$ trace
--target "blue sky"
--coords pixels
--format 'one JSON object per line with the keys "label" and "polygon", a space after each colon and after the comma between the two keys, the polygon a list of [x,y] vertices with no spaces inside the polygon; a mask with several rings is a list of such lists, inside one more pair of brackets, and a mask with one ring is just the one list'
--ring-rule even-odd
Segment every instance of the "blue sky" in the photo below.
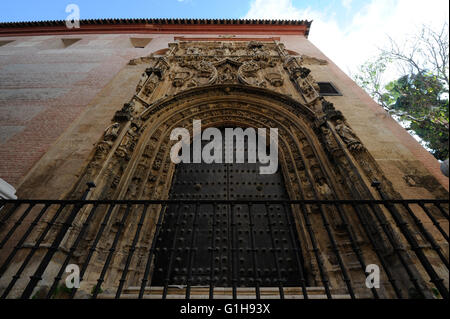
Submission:
{"label": "blue sky", "polygon": [[[0,21],[5,22],[16,21],[61,20],[66,18],[65,7],[71,3],[77,4],[80,8],[82,19],[103,18],[200,18],[244,18],[250,9],[252,0],[145,0],[114,0],[71,0],[67,1],[55,0],[41,0],[37,1],[21,0],[8,1],[4,0],[0,2]],[[323,10],[332,11],[338,18],[343,25],[353,13],[363,6],[364,0],[352,1],[351,9],[344,6],[349,1],[332,0],[318,0],[314,1],[292,0],[293,5],[297,8],[310,8],[314,10]]]}
{"label": "blue sky", "polygon": [[117,0],[113,1],[107,0],[71,0],[67,1],[55,0],[41,0],[37,1],[21,0],[13,1],[1,1],[0,6],[0,21],[46,20],[65,19],[66,15],[65,10],[66,5],[72,3],[77,4],[80,8],[82,19],[101,18],[180,18],[188,17],[197,18],[217,18],[222,17],[237,18],[245,15],[250,7],[250,1],[234,0],[223,1],[199,0],[186,0],[182,1],[176,0]]}
{"label": "blue sky", "polygon": [[388,35],[400,42],[404,41],[410,34],[415,32],[423,23],[439,29],[444,22],[449,20],[449,0],[312,0],[308,1],[304,0],[10,0],[0,0],[0,22],[11,21],[64,20],[67,16],[65,9],[68,4],[77,4],[80,9],[81,19],[106,18],[247,18],[270,19],[302,19],[313,20],[309,40],[337,64],[345,72],[349,74],[354,73],[358,66],[375,55],[378,48],[386,44]]}

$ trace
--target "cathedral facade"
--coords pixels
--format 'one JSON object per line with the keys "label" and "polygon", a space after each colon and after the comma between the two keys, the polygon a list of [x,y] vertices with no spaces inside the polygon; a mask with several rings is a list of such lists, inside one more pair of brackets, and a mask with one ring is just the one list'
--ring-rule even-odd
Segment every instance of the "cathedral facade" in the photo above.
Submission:
{"label": "cathedral facade", "polygon": [[[0,24],[1,97],[3,137],[1,177],[16,187],[19,200],[66,200],[62,202],[6,202],[2,208],[0,290],[4,297],[117,297],[123,296],[157,298],[175,296],[245,297],[352,298],[448,298],[448,201],[432,201],[448,198],[448,180],[439,170],[439,163],[308,40],[310,21],[223,20],[148,20],[81,20],[81,28],[66,30],[62,22]],[[228,129],[277,129],[277,172],[260,174],[261,161],[249,162],[251,144],[220,141],[220,150],[246,151],[245,161],[173,163],[174,129],[185,129],[189,134],[188,145],[196,136],[194,121],[201,121],[201,128],[225,136]],[[81,286],[69,292],[59,289],[68,264],[80,266],[82,274]],[[372,265],[380,271],[379,286],[366,284]],[[35,116],[21,123],[19,112],[27,103]],[[42,145],[29,145],[35,135]]]}

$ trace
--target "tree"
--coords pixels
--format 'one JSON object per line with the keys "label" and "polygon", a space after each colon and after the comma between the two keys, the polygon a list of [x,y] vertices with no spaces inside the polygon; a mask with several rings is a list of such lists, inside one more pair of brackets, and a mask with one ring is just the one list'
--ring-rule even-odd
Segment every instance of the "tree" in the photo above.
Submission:
{"label": "tree", "polygon": [[[355,81],[370,94],[373,98],[410,132],[420,137],[425,145],[436,158],[442,160],[448,158],[449,149],[448,145],[449,113],[449,57],[448,24],[446,22],[439,33],[424,25],[418,34],[410,38],[402,45],[390,39],[388,48],[381,49],[378,56],[362,65],[354,77]],[[387,67],[394,65],[401,75],[398,79],[393,80],[385,85],[384,78]]]}
{"label": "tree", "polygon": [[371,97],[385,108],[387,108],[387,105],[384,105],[382,97],[385,92],[383,84],[383,75],[386,70],[388,63],[390,62],[384,54],[381,54],[372,60],[369,60],[359,67],[358,73],[354,75],[354,79]]}

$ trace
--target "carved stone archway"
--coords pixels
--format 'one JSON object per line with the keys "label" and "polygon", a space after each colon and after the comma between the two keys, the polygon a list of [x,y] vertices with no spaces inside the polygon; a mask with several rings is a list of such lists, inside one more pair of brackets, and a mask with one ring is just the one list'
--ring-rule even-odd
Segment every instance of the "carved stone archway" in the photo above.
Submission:
{"label": "carved stone archway", "polygon": [[[372,179],[383,181],[387,194],[396,194],[374,160],[348,125],[343,116],[333,105],[319,96],[317,85],[307,68],[302,65],[302,58],[289,56],[280,43],[262,43],[253,41],[248,43],[173,43],[164,57],[144,57],[130,63],[146,63],[150,65],[143,74],[132,99],[118,111],[93,152],[89,163],[67,198],[79,198],[87,181],[94,181],[97,186],[90,194],[91,199],[167,199],[175,168],[170,159],[170,133],[174,128],[183,127],[192,132],[192,120],[201,119],[203,127],[279,128],[279,160],[290,199],[369,199],[375,197],[369,186]],[[367,264],[378,259],[359,227],[359,221],[351,207],[339,209],[333,207],[326,210],[321,206],[312,206],[304,211],[296,204],[292,209],[306,262],[310,283],[319,287],[326,280],[337,293],[346,293],[345,281],[351,281],[360,287],[360,296],[371,294],[364,286],[365,274],[358,256],[358,248],[349,243],[349,235],[358,243]],[[127,284],[137,286],[142,278],[145,257],[152,242],[161,207],[150,207],[144,223],[148,226],[141,237],[127,277]],[[130,239],[139,222],[136,213],[126,219],[126,230],[121,236],[103,285],[104,289],[117,287],[129,247]],[[114,222],[105,230],[106,238],[100,242],[82,284],[82,289],[88,291],[95,283],[117,229]],[[102,222],[100,208],[97,215],[91,223],[77,259],[80,263],[85,259],[89,246]],[[379,229],[371,229],[382,254],[389,257],[392,253]],[[113,209],[112,220],[121,220],[126,208]],[[78,230],[75,226],[65,240],[67,246],[76,237]],[[76,224],[81,225],[87,214],[87,210],[78,213]],[[400,280],[404,274],[393,261],[392,269]],[[313,238],[314,229],[322,229],[329,226],[330,231],[322,232]],[[367,224],[371,224],[371,214],[363,214]],[[383,294],[393,295],[387,287]]]}
{"label": "carved stone archway", "polygon": [[[175,166],[170,159],[170,149],[174,142],[169,139],[171,131],[177,127],[187,128],[192,133],[192,120],[201,119],[203,128],[212,127],[251,127],[278,128],[280,162],[290,199],[325,199],[350,198],[352,193],[335,164],[330,160],[329,153],[323,142],[323,130],[317,130],[317,119],[312,110],[290,98],[263,88],[234,84],[224,84],[191,89],[160,101],[140,114],[137,119],[129,121],[118,131],[114,133],[114,140],[102,141],[84,175],[80,180],[80,191],[84,180],[94,180],[97,186],[90,198],[109,199],[167,199],[171,184]],[[317,244],[320,248],[320,259],[315,258],[314,247],[308,234],[307,227],[314,229],[324,228],[324,221],[319,208],[308,210],[312,225],[306,226],[299,207],[295,206],[293,210],[297,228],[305,254],[310,282],[319,287],[322,281],[317,260],[321,262],[327,273],[332,287],[343,292],[342,274],[335,251],[329,245],[330,237],[317,237]],[[350,246],[343,244],[340,249],[345,270],[352,280],[360,282],[364,280],[354,252]],[[113,260],[111,269],[106,279],[105,285],[115,286],[128,248],[127,239],[123,238],[119,243],[118,251]],[[331,224],[333,240],[339,243],[348,235],[343,228],[341,214],[335,209],[327,210],[325,222]],[[129,285],[138,285],[143,273],[143,266],[137,257],[129,275]],[[153,238],[154,225],[152,229],[148,229],[137,252],[136,256],[145,256]],[[127,220],[128,233],[132,234],[138,222],[137,214]],[[145,223],[155,225],[159,212],[158,208],[153,208]],[[105,241],[98,255],[98,261],[100,265],[105,256],[110,241]],[[376,259],[372,251],[364,248],[366,260]],[[99,217],[91,226],[93,236],[101,221]],[[125,210],[116,210],[113,218],[120,219]],[[98,269],[92,268],[92,274],[98,273]],[[350,224],[357,224],[357,220],[353,219]],[[87,280],[84,285],[94,285]],[[114,233],[114,229],[110,229],[111,237]],[[364,241],[356,234],[360,242]],[[335,141],[334,147],[338,147]],[[88,235],[86,245],[89,241]]]}

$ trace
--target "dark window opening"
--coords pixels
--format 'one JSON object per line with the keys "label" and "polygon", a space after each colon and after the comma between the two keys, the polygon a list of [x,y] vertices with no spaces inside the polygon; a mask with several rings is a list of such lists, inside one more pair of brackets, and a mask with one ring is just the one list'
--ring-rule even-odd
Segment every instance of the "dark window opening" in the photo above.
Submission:
{"label": "dark window opening", "polygon": [[319,92],[321,96],[331,96],[335,95],[339,96],[342,95],[336,87],[330,82],[317,82],[317,83],[319,87]]}
{"label": "dark window opening", "polygon": [[63,38],[65,39],[61,39],[63,46],[63,48],[67,48],[67,47],[71,46],[81,40],[80,38]]}
{"label": "dark window opening", "polygon": [[5,41],[0,41],[0,47],[4,46],[12,42],[15,42],[12,40],[7,40]]}
{"label": "dark window opening", "polygon": [[130,38],[130,40],[132,47],[137,48],[144,48],[151,42],[152,38]]}

